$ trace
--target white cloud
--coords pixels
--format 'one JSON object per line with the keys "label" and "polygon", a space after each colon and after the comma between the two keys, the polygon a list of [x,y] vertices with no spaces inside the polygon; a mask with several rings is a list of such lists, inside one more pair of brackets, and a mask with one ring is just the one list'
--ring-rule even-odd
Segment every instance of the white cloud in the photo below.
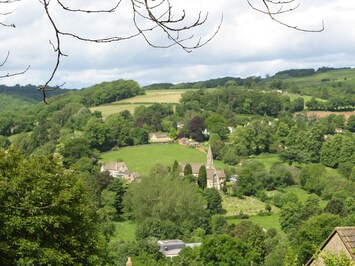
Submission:
{"label": "white cloud", "polygon": [[[69,38],[62,38],[63,52],[70,56],[63,58],[54,82],[60,84],[66,80],[68,87],[78,88],[104,81],[122,78],[136,80],[143,85],[155,82],[182,82],[202,80],[225,76],[242,76],[274,74],[275,72],[289,68],[302,68],[328,66],[339,67],[352,66],[355,59],[355,33],[351,30],[355,23],[355,1],[341,0],[328,1],[320,0],[300,0],[302,5],[295,11],[287,14],[282,18],[291,24],[313,29],[319,27],[323,19],[326,27],[323,33],[307,33],[295,31],[282,26],[266,16],[251,9],[244,0],[222,0],[218,1],[206,0],[202,1],[176,0],[172,2],[178,15],[183,8],[191,22],[196,17],[199,10],[210,13],[208,21],[194,32],[196,39],[200,36],[206,38],[213,33],[223,12],[224,21],[219,33],[208,45],[188,54],[176,46],[166,49],[155,49],[146,44],[142,37],[122,42],[107,44],[97,44],[85,43]],[[0,28],[0,59],[6,55],[6,51],[11,50],[11,56],[5,67],[1,69],[0,73],[21,70],[30,64],[32,68],[23,76],[18,76],[0,81],[7,84],[41,84],[48,78],[55,62],[55,54],[48,40],[54,40],[53,32],[39,2],[35,1],[21,1],[14,14],[6,18],[6,22],[14,22],[19,26],[15,29]],[[55,14],[59,26],[65,31],[72,30],[88,37],[98,37],[111,36],[118,33],[129,34],[134,28],[131,19],[132,15],[129,8],[129,2],[123,1],[121,12],[103,16],[92,15],[67,17],[56,9]],[[167,41],[164,34],[155,32],[149,36],[158,44],[163,44]],[[84,4],[94,8],[97,0],[75,1],[76,7],[80,7]],[[108,7],[116,1],[106,1]]]}

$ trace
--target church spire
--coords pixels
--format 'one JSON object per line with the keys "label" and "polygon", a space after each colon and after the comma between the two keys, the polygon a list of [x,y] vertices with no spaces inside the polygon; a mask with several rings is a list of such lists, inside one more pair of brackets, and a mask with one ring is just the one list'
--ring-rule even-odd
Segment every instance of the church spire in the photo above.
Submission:
{"label": "church spire", "polygon": [[211,147],[209,144],[207,155],[206,169],[214,169],[213,157]]}

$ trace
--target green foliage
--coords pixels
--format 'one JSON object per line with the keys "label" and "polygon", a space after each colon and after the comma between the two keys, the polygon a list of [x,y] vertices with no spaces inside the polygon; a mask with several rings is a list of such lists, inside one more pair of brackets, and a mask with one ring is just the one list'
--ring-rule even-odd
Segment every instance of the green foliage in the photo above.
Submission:
{"label": "green foliage", "polygon": [[210,214],[216,214],[221,213],[222,209],[222,198],[218,191],[214,188],[205,188],[203,191],[203,196],[204,198],[207,202],[207,209]]}
{"label": "green foliage", "polygon": [[355,115],[351,115],[348,119],[347,123],[347,127],[346,127],[350,132],[354,133],[355,131]]}
{"label": "green foliage", "polygon": [[232,165],[238,165],[236,164],[240,161],[240,157],[238,155],[239,151],[240,151],[238,146],[233,144],[231,145],[226,145],[221,151],[222,157],[222,161],[227,164]]}
{"label": "green foliage", "polygon": [[226,139],[227,138],[229,133],[228,126],[226,119],[222,116],[218,114],[212,114],[205,120],[205,124],[207,128],[210,133],[215,133],[219,135],[222,139]]}
{"label": "green foliage", "polygon": [[128,242],[119,241],[112,243],[111,248],[109,265],[118,265],[122,266],[126,265],[127,257],[131,257],[133,265],[139,265],[143,266],[158,265],[159,261],[163,259],[163,253],[159,252],[159,248],[157,244],[150,242],[146,240],[137,240],[133,241],[126,241]]}
{"label": "green foliage", "polygon": [[225,217],[221,215],[215,215],[211,217],[210,221],[212,232],[215,234],[220,234],[225,233],[226,229],[227,229],[228,223]]}
{"label": "green foliage", "polygon": [[63,146],[61,147],[60,152],[63,157],[63,164],[67,167],[69,167],[80,159],[84,157],[91,158],[91,157],[95,157],[95,153],[94,151],[90,149],[90,145],[86,139],[82,137],[73,137],[75,138],[70,138],[66,140],[63,142]]}
{"label": "green foliage", "polygon": [[326,251],[320,256],[324,259],[323,260],[325,265],[328,266],[352,266],[354,265],[354,261],[348,258],[346,254],[342,251],[338,253]]}
{"label": "green foliage", "polygon": [[110,82],[104,82],[100,84],[95,85],[91,87],[83,89],[77,93],[79,95],[81,103],[88,107],[92,106],[96,106],[101,104],[113,102],[119,100],[124,99],[138,95],[143,93],[143,90],[139,86],[137,82],[130,80],[124,80],[120,79],[122,80],[118,80]]}
{"label": "green foliage", "polygon": [[291,241],[292,241],[292,244],[298,255],[300,262],[303,263],[307,262],[316,251],[318,247],[328,236],[332,232],[336,226],[341,226],[341,218],[337,215],[325,213],[319,215],[313,216],[306,221],[301,224],[297,231],[295,231]]}
{"label": "green foliage", "polygon": [[300,215],[299,217],[300,211],[300,206],[292,202],[287,202],[282,208],[280,215],[280,224],[283,231],[288,232],[292,229],[296,227],[300,224]]}
{"label": "green foliage", "polygon": [[346,211],[344,202],[341,200],[335,199],[331,199],[328,203],[324,209],[324,212],[333,214],[337,215],[344,216],[346,215]]}
{"label": "green foliage", "polygon": [[147,144],[149,140],[149,134],[145,129],[141,128],[131,128],[129,132],[129,136],[133,141],[133,145],[138,145]]}
{"label": "green foliage", "polygon": [[126,187],[123,182],[123,181],[117,178],[115,178],[108,184],[107,189],[109,191],[114,193],[114,200],[113,205],[116,210],[117,214],[120,215],[123,213],[123,205],[122,203],[124,195],[126,191]]}
{"label": "green foliage", "polygon": [[[43,100],[43,96],[39,93],[35,93],[33,92],[37,91],[37,87],[38,86],[29,84],[24,86],[19,86],[21,85],[17,84],[13,86],[0,85],[0,93],[1,97],[5,97],[7,105],[10,101],[12,107],[15,103],[15,106],[23,106],[24,104],[27,105],[42,101]],[[49,98],[53,96],[54,95],[58,95],[67,92],[71,91],[70,90],[58,88],[54,89],[49,88],[47,97]]]}
{"label": "green foliage", "polygon": [[171,221],[179,226],[185,223],[196,224],[196,223],[204,213],[202,197],[198,191],[196,185],[189,182],[174,178],[164,177],[153,177],[145,178],[143,177],[140,182],[134,183],[130,185],[124,197],[124,205],[126,210],[139,224],[148,218],[154,218],[163,221]]}
{"label": "green foliage", "polygon": [[189,163],[185,165],[184,172],[184,176],[187,176],[192,175],[192,168],[190,164]]}
{"label": "green foliage", "polygon": [[167,117],[173,114],[173,112],[172,105],[162,104],[157,104],[157,103],[148,107],[140,106],[135,109],[134,116],[134,126],[137,127],[147,126],[150,130],[154,132],[163,130],[162,129],[162,119]]}
{"label": "green foliage", "polygon": [[238,239],[225,235],[216,235],[218,236],[207,237],[204,241],[203,239],[202,245],[199,250],[199,261],[201,261],[203,265],[207,266],[218,265],[232,266],[236,265],[245,266],[249,266],[252,262],[257,263],[261,263],[261,257],[254,251],[252,247]]}
{"label": "green foliage", "polygon": [[197,183],[200,188],[205,189],[207,186],[207,178],[206,167],[203,165],[202,165],[199,170],[198,176]]}
{"label": "green foliage", "polygon": [[308,164],[303,167],[299,173],[299,177],[301,185],[304,189],[312,193],[317,193],[315,194],[320,195],[322,190],[324,187],[324,182],[323,184],[324,177],[326,174],[325,167],[319,164]]}
{"label": "green foliage", "polygon": [[302,208],[300,215],[300,218],[303,222],[304,221],[310,218],[311,216],[318,215],[321,213],[321,209],[319,205],[320,201],[319,197],[313,194],[309,196],[308,196]]}
{"label": "green foliage", "polygon": [[334,168],[338,166],[340,159],[340,152],[342,148],[342,144],[343,138],[342,136],[338,134],[327,139],[323,145],[321,150],[320,157],[321,161],[325,166],[332,167]]}
{"label": "green foliage", "polygon": [[10,140],[6,137],[1,135],[0,136],[0,148],[4,149],[6,150],[11,144]]}
{"label": "green foliage", "polygon": [[[162,178],[170,176],[169,175],[169,168],[161,164],[157,164],[152,167],[152,168],[149,175],[152,176],[158,177]],[[171,177],[173,177],[172,175]]]}
{"label": "green foliage", "polygon": [[84,137],[85,139],[89,144],[92,149],[96,149],[101,151],[105,151],[109,150],[112,146],[113,141],[112,140],[110,134],[110,129],[107,124],[103,123],[102,119],[93,118],[89,120],[84,129]]}
{"label": "green foliage", "polygon": [[291,202],[297,204],[299,203],[299,200],[296,194],[292,192],[284,194],[277,194],[272,197],[273,202],[275,205],[276,206],[281,208],[282,207],[287,203]]}
{"label": "green foliage", "polygon": [[242,167],[238,172],[238,177],[236,189],[236,195],[245,195],[247,196],[254,195],[265,185],[263,181],[267,180],[268,173],[265,168],[262,164],[256,161],[251,160],[245,162]]}
{"label": "green foliage", "polygon": [[76,176],[63,170],[56,161],[41,157],[33,156],[25,160],[18,152],[10,151],[6,154],[0,151],[0,204],[1,208],[0,217],[1,226],[0,231],[0,265],[7,265],[92,265],[100,265],[104,242],[98,228],[95,203],[89,201],[89,196],[85,188],[84,182]]}
{"label": "green foliage", "polygon": [[32,105],[32,101],[27,101],[23,99],[20,99],[16,97],[7,95],[5,94],[1,94],[1,86],[0,89],[0,112],[7,111],[5,110],[21,109],[27,106],[31,106]]}
{"label": "green foliage", "polygon": [[161,239],[176,239],[181,237],[182,236],[181,227],[169,220],[165,220],[163,221],[159,219],[155,218],[148,218],[143,221],[144,222],[139,223],[137,229],[136,234],[136,238],[139,239],[146,239],[150,238]]}
{"label": "green foliage", "polygon": [[175,178],[179,176],[180,171],[178,162],[179,161],[175,160],[172,167],[170,172],[172,177],[176,177]]}
{"label": "green foliage", "polygon": [[304,77],[314,75],[316,73],[314,69],[289,69],[291,70],[286,70],[277,72],[275,75],[276,76],[287,75],[291,77]]}
{"label": "green foliage", "polygon": [[229,234],[236,237],[244,243],[246,243],[252,247],[253,251],[257,253],[259,257],[263,259],[265,256],[265,242],[264,242],[266,237],[265,233],[262,228],[258,225],[253,223],[250,221],[242,221],[241,223],[237,224]]}
{"label": "green foliage", "polygon": [[269,173],[269,180],[266,185],[266,189],[270,190],[274,189],[278,187],[284,187],[292,185],[295,183],[293,179],[293,177],[289,170],[283,165],[279,163],[276,163],[270,168]]}

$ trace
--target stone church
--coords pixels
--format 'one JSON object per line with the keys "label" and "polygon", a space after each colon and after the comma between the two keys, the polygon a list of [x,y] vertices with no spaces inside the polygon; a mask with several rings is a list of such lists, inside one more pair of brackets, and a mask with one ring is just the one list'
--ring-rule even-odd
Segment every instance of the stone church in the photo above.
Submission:
{"label": "stone church", "polygon": [[[226,176],[224,170],[218,170],[214,167],[213,156],[212,151],[210,145],[208,148],[206,164],[207,186],[209,188],[214,188],[220,191],[223,187],[226,179]],[[197,177],[200,169],[203,164],[199,163],[190,163],[192,170],[193,175]],[[180,175],[184,175],[184,170],[187,163],[179,163],[180,171]]]}

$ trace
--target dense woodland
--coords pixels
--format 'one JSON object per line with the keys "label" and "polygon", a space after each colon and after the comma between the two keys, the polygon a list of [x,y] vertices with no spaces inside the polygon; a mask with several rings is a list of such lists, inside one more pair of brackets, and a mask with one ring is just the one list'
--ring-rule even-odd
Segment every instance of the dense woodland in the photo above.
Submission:
{"label": "dense woodland", "polygon": [[[104,120],[100,111],[93,112],[88,108],[144,94],[144,90],[134,81],[119,80],[100,84],[77,91],[68,91],[48,98],[49,105],[40,102],[35,104],[13,94],[0,95],[0,265],[125,265],[127,256],[131,256],[135,265],[293,265],[305,264],[336,226],[355,225],[355,114],[347,118],[333,114],[323,118],[308,117],[303,110],[354,110],[354,89],[347,83],[320,81],[319,85],[297,83],[288,79],[327,73],[336,70],[325,68],[314,70],[295,70],[283,71],[270,78],[229,78],[182,84],[155,84],[145,89],[195,88],[183,94],[179,105],[155,103],[147,107],[141,105],[132,113],[124,111],[110,115]],[[174,139],[186,137],[211,147],[216,160],[220,160],[230,167],[225,170],[228,176],[238,175],[237,183],[227,183],[223,192],[206,188],[206,172],[201,172],[196,180],[186,168],[184,177],[180,177],[176,162],[172,165],[157,164],[147,176],[142,176],[139,181],[129,184],[100,171],[100,155],[104,152],[128,146],[148,144],[150,132],[166,132]],[[222,206],[223,197],[237,197],[241,199],[252,196],[265,203],[265,209],[257,215],[264,216],[272,215],[274,209],[279,209],[279,223],[282,230],[273,229],[265,230],[260,226],[248,220],[248,215],[241,213],[235,218],[246,218],[238,224],[230,223]],[[177,238],[190,242],[202,242],[201,247],[184,249],[174,260],[167,259],[158,251],[157,240]],[[130,220],[137,225],[135,240],[112,239],[116,223]],[[268,167],[253,158],[261,154],[279,155],[280,161]],[[309,193],[305,200],[292,193],[280,193],[290,186],[298,186]],[[341,255],[332,255],[333,265],[350,265]],[[305,103],[304,94],[313,97]],[[287,93],[297,93],[297,97],[290,97]]]}

